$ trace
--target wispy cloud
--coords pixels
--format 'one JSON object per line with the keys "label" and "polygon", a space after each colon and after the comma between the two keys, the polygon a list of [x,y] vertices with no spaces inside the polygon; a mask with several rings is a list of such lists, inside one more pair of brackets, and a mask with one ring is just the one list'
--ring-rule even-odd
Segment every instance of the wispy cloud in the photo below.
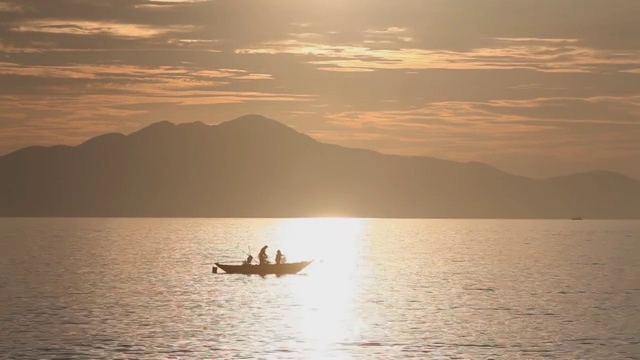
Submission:
{"label": "wispy cloud", "polygon": [[154,81],[170,83],[171,79],[183,80],[189,78],[196,84],[196,80],[221,79],[267,80],[273,77],[269,74],[257,74],[237,69],[196,69],[185,66],[168,66],[148,67],[120,64],[78,64],[54,66],[36,65],[23,65],[15,63],[0,62],[0,75],[27,76],[51,78],[96,79],[102,79],[111,80],[118,77],[123,78],[136,79],[144,81]]}
{"label": "wispy cloud", "polygon": [[0,1],[0,13],[22,13],[28,11],[29,9],[28,7],[19,3],[11,2]]}
{"label": "wispy cloud", "polygon": [[[495,38],[496,46],[479,48],[468,51],[432,50],[417,48],[373,48],[363,45],[329,45],[320,43],[304,42],[296,39],[271,42],[259,47],[238,49],[237,52],[243,54],[286,54],[310,56],[308,62],[325,69],[423,69],[487,70],[504,69],[523,69],[544,72],[583,73],[616,70],[623,71],[627,67],[640,66],[640,51],[614,52],[583,47],[577,44],[577,40],[572,39]],[[390,33],[400,32],[396,30]]]}
{"label": "wispy cloud", "polygon": [[370,29],[365,31],[365,37],[364,44],[369,46],[378,45],[383,46],[387,46],[395,44],[404,44],[409,43],[415,41],[408,33],[408,29],[405,27],[389,27],[384,29]]}
{"label": "wispy cloud", "polygon": [[475,131],[483,127],[494,131],[499,126],[502,132],[508,132],[514,129],[528,132],[552,127],[571,126],[582,124],[589,124],[606,126],[621,125],[640,127],[640,94],[631,96],[602,96],[587,98],[543,98],[520,100],[496,100],[484,102],[471,102],[455,101],[435,102],[416,109],[381,111],[349,111],[330,115],[332,123],[348,128],[364,128],[369,127],[383,129],[431,129],[445,127],[459,128],[464,131]]}
{"label": "wispy cloud", "polygon": [[[264,91],[240,91],[224,90],[220,87],[233,82],[262,81],[274,79],[270,74],[254,73],[240,69],[197,69],[185,66],[169,66],[149,67],[119,64],[78,64],[59,66],[20,65],[16,63],[0,62],[0,76],[46,78],[48,84],[39,85],[32,94],[0,95],[1,141],[0,152],[9,146],[17,146],[27,138],[40,144],[77,143],[106,129],[112,130],[123,126],[122,120],[128,121],[133,117],[141,117],[160,106],[167,107],[211,106],[235,104],[294,102],[310,101],[314,98],[306,95]],[[57,134],[44,140],[43,135],[48,132]]]}
{"label": "wispy cloud", "polygon": [[[134,130],[140,127],[140,118],[159,106],[207,106],[237,104],[248,104],[258,102],[288,102],[311,101],[311,97],[299,95],[252,92],[212,91],[183,90],[175,88],[166,88],[159,90],[155,85],[104,86],[95,94],[80,94],[87,91],[70,92],[62,88],[58,95],[0,96],[0,152],[32,144],[48,145],[63,144],[77,144],[89,138],[106,132]],[[54,95],[56,89],[51,89]]]}
{"label": "wispy cloud", "polygon": [[137,4],[133,5],[135,9],[156,10],[170,10],[174,8],[187,6],[190,4],[194,3],[211,2],[211,0],[181,0],[183,1],[175,0],[154,0],[147,3]]}
{"label": "wispy cloud", "polygon": [[318,70],[330,71],[335,72],[372,72],[376,70],[371,68],[351,67],[328,66],[326,67],[319,67]]}
{"label": "wispy cloud", "polygon": [[33,32],[59,34],[86,35],[107,35],[124,38],[149,38],[169,33],[190,32],[194,30],[195,26],[185,25],[157,26],[138,24],[131,24],[112,22],[104,22],[76,20],[76,21],[52,19],[45,19],[43,20],[33,20],[20,23],[13,26],[10,31],[19,32]]}
{"label": "wispy cloud", "polygon": [[[637,154],[640,82],[640,24],[637,20],[640,2],[622,1],[612,5],[604,1],[548,0],[527,1],[493,0],[488,2],[458,1],[370,0],[366,1],[142,0],[67,1],[67,6],[45,0],[0,0],[0,153],[29,144],[75,143],[104,131],[127,131],[161,119],[180,121],[227,119],[249,112],[261,113],[297,126],[322,140],[388,152],[482,161],[515,153],[509,160],[516,164],[522,153],[545,160],[556,153],[569,158],[596,158],[617,152],[631,158]],[[635,169],[640,157],[636,157],[626,168]]]}
{"label": "wispy cloud", "polygon": [[[464,159],[480,159],[484,156],[494,155],[498,152],[527,153],[546,153],[569,157],[578,149],[583,153],[615,155],[621,147],[640,155],[640,143],[636,140],[640,134],[640,96],[577,98],[545,98],[525,100],[500,100],[485,102],[461,102],[455,101],[431,103],[417,109],[378,111],[352,111],[329,114],[330,122],[342,129],[318,134],[320,138],[339,141],[368,139],[372,141],[387,140],[386,149],[397,153],[430,155]],[[606,144],[617,143],[617,148]],[[354,138],[349,138],[346,134],[351,134]]]}

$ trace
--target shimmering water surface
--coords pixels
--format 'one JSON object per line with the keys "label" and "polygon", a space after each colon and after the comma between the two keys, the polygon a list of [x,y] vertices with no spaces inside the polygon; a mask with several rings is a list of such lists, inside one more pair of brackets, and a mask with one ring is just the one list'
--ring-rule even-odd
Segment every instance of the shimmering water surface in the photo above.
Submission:
{"label": "shimmering water surface", "polygon": [[[485,359],[636,359],[640,358],[640,221],[598,221],[281,219],[0,219],[0,359],[124,358],[139,359],[207,359],[240,358],[281,359],[382,358]],[[249,245],[254,253],[267,243],[271,257],[280,248],[290,261],[316,259],[301,275],[277,277],[212,274],[213,261],[240,262]]]}

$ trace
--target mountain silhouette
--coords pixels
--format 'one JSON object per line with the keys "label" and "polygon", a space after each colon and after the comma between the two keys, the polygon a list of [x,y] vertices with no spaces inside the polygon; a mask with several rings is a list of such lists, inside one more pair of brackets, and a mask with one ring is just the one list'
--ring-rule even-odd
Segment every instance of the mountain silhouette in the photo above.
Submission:
{"label": "mountain silhouette", "polygon": [[319,142],[276,121],[257,115],[250,115],[216,125],[209,125],[199,122],[179,124],[158,122],[131,134],[106,134],[91,139],[77,146],[29,147],[0,157],[0,216],[229,217],[282,217],[337,216],[418,218],[566,218],[580,216],[586,218],[640,218],[640,182],[616,173],[597,171],[541,180],[511,175],[482,163],[463,163],[427,157],[386,155],[374,151],[348,148]]}

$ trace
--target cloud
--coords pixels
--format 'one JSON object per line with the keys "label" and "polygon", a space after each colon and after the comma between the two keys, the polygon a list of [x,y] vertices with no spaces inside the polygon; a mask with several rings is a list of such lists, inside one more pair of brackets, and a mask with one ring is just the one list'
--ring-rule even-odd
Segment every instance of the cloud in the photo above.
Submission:
{"label": "cloud", "polygon": [[188,32],[193,31],[195,27],[186,25],[175,25],[167,27],[159,27],[147,25],[135,24],[128,24],[112,22],[82,21],[74,21],[52,19],[48,20],[33,20],[20,23],[9,29],[15,32],[34,32],[58,34],[87,35],[107,35],[125,38],[149,38],[158,36],[163,34],[181,32]]}
{"label": "cloud", "polygon": [[234,77],[235,79],[248,80],[273,80],[273,75],[269,74],[249,73],[247,74]]}
{"label": "cloud", "polygon": [[[254,102],[289,102],[310,101],[309,97],[297,95],[254,92],[211,91],[183,90],[176,88],[166,88],[159,90],[155,85],[103,86],[97,93],[87,94],[79,89],[74,94],[62,88],[58,93],[53,88],[50,95],[15,96],[0,96],[0,153],[9,151],[22,146],[37,144],[41,145],[78,144],[94,136],[108,132],[116,132],[133,131],[140,127],[141,120],[151,113],[151,122],[169,118],[176,118],[182,121],[190,121],[183,115],[189,111],[186,107],[204,106],[208,107],[235,104],[241,104],[245,107]],[[164,108],[169,110],[160,119],[154,111]],[[170,106],[177,106],[185,108],[175,114],[176,110]],[[206,120],[212,120],[210,115]]]}
{"label": "cloud", "polygon": [[138,8],[147,9],[169,9],[181,6],[186,6],[195,3],[209,2],[212,0],[153,0],[146,3],[140,4],[135,4],[133,8],[140,9]]}
{"label": "cloud", "polygon": [[424,69],[482,70],[501,69],[520,69],[544,72],[563,72],[568,73],[610,71],[623,71],[627,68],[640,66],[640,51],[617,52],[601,51],[576,45],[577,40],[570,39],[495,38],[496,44],[492,47],[479,48],[464,52],[410,48],[393,49],[373,48],[362,45],[342,45],[336,46],[319,43],[302,42],[296,39],[266,43],[261,47],[247,48],[235,50],[240,54],[289,54],[309,57],[308,62],[324,69],[358,69],[362,70],[389,69],[415,70]]}
{"label": "cloud", "polygon": [[318,70],[330,71],[335,72],[372,72],[376,70],[370,68],[352,67],[341,67],[337,66],[335,67],[319,67]]}
{"label": "cloud", "polygon": [[93,79],[111,80],[119,78],[152,82],[162,82],[168,85],[173,80],[181,80],[190,79],[195,84],[197,80],[221,79],[262,80],[272,79],[271,74],[257,74],[237,69],[218,69],[214,70],[204,69],[196,69],[185,66],[168,66],[148,67],[120,64],[78,64],[54,66],[34,65],[28,66],[15,63],[0,62],[0,75],[25,76],[48,78]]}
{"label": "cloud", "polygon": [[497,100],[482,102],[470,102],[456,101],[434,102],[419,108],[404,110],[374,111],[352,111],[332,114],[330,118],[335,125],[356,129],[369,127],[387,130],[395,130],[403,128],[414,129],[454,128],[468,133],[485,128],[492,131],[501,128],[497,134],[514,130],[529,132],[564,126],[571,127],[581,124],[601,125],[605,127],[616,125],[640,127],[640,94],[631,96],[602,96],[587,98],[543,98],[520,100]]}
{"label": "cloud", "polygon": [[[134,119],[154,114],[162,107],[169,108],[163,115],[171,113],[180,114],[176,107],[213,106],[235,104],[249,104],[259,102],[303,102],[313,100],[310,96],[280,92],[236,91],[221,89],[231,82],[259,82],[272,79],[271,74],[255,73],[240,69],[198,69],[186,66],[168,66],[150,67],[119,64],[78,64],[54,66],[24,65],[0,61],[0,75],[11,80],[4,83],[22,84],[25,78],[46,79],[28,93],[0,95],[0,112],[2,139],[9,139],[0,147],[0,151],[25,143],[54,144],[58,142],[69,144],[81,142],[105,129],[113,130],[124,124],[140,124]],[[46,131],[57,132],[57,135],[44,139]]]}
{"label": "cloud", "polygon": [[230,1],[132,0],[68,1],[68,7],[53,1],[31,0],[0,0],[0,150],[37,143],[76,142],[101,130],[133,129],[156,120],[184,121],[229,118],[249,112],[262,113],[304,129],[320,139],[396,153],[429,155],[466,160],[498,159],[503,154],[513,154],[510,161],[522,154],[546,160],[556,150],[566,158],[595,158],[616,151],[635,157],[637,146],[638,95],[640,91],[640,24],[637,20],[640,1],[622,1],[612,4],[599,0],[474,1],[462,0],[343,0],[236,0]]}
{"label": "cloud", "polygon": [[[600,0],[549,0],[529,1],[493,0],[486,2],[470,2],[466,0],[426,0],[417,2],[413,0],[398,0],[391,2],[379,0],[353,0],[339,1],[313,0],[300,1],[292,0],[267,1],[263,0],[205,1],[150,1],[146,0],[124,1],[111,0],[91,1],[74,1],[72,6],[60,7],[55,2],[35,0],[3,1],[7,7],[29,7],[34,9],[26,19],[37,20],[53,19],[98,22],[109,20],[120,23],[163,27],[182,24],[201,27],[194,34],[212,34],[240,48],[271,41],[288,40],[290,33],[303,29],[308,33],[333,33],[328,44],[337,45],[352,41],[357,43],[382,41],[406,38],[419,49],[466,51],[484,46],[494,38],[563,38],[580,39],[588,48],[603,49],[637,49],[640,41],[636,35],[640,30],[636,15],[640,9],[640,3],[632,1],[617,2],[614,7]],[[511,16],[506,14],[527,14],[527,16]]]}
{"label": "cloud", "polygon": [[26,12],[30,9],[29,8],[25,6],[18,3],[10,2],[0,1],[0,13],[22,13]]}
{"label": "cloud", "polygon": [[372,29],[366,30],[364,36],[365,40],[362,42],[368,46],[392,46],[395,44],[404,44],[413,42],[415,40],[410,36],[408,34],[408,29],[404,27],[389,27],[385,29]]}
{"label": "cloud", "polygon": [[349,140],[347,134],[352,134],[354,140],[361,140],[367,137],[374,141],[382,139],[393,140],[385,146],[397,153],[412,154],[418,153],[449,158],[470,159],[480,159],[484,156],[494,156],[499,153],[510,153],[545,154],[568,158],[577,153],[597,157],[605,155],[614,156],[622,151],[627,154],[634,153],[640,156],[640,144],[637,140],[640,135],[640,95],[619,97],[567,98],[545,98],[525,100],[500,100],[484,102],[435,102],[415,109],[380,111],[351,111],[329,114],[330,122],[341,129],[320,134],[326,139]]}

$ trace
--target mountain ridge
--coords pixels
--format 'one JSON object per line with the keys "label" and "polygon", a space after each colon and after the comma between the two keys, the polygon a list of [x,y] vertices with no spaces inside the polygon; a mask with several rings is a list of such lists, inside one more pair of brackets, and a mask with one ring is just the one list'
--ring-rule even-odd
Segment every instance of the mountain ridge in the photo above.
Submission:
{"label": "mountain ridge", "polygon": [[200,122],[175,124],[165,121],[153,123],[129,134],[109,133],[94,137],[76,146],[28,147],[0,157],[0,216],[118,216],[277,217],[336,216],[422,218],[570,218],[578,215],[587,218],[640,218],[640,182],[621,174],[599,170],[540,180],[510,174],[489,165],[477,162],[460,162],[429,157],[393,155],[323,143],[286,125],[259,115],[248,115],[211,126]]}

